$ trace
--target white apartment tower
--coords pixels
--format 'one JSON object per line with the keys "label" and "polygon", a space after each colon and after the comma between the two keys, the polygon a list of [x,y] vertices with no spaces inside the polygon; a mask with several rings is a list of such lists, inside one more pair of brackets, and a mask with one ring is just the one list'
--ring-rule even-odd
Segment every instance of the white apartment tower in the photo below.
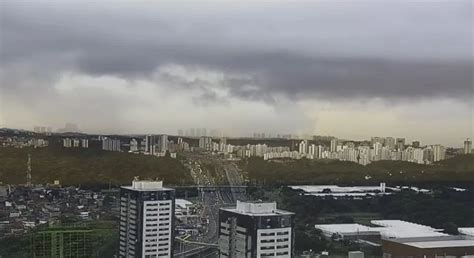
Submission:
{"label": "white apartment tower", "polygon": [[120,224],[119,257],[140,257],[142,258],[173,257],[173,250],[174,236],[173,232],[175,199],[175,193],[174,189],[164,188],[162,181],[142,181],[134,180],[131,186],[122,186],[120,192],[121,201]]}
{"label": "white apartment tower", "polygon": [[308,150],[308,141],[306,140],[304,140],[300,142],[299,145],[299,154],[307,154]]}
{"label": "white apartment tower", "polygon": [[145,138],[145,152],[150,155],[154,155],[155,153],[155,144],[156,142],[155,135],[147,135]]}
{"label": "white apartment tower", "polygon": [[275,201],[271,203],[251,202],[243,202],[237,201],[237,206],[234,208],[221,208],[219,212],[219,249],[220,257],[238,257],[246,258],[275,257],[284,258],[293,257],[294,245],[294,240],[293,221],[294,213],[277,209]]}
{"label": "white apartment tower", "polygon": [[472,151],[472,142],[469,138],[467,139],[466,140],[465,142],[464,140],[464,154],[470,154]]}
{"label": "white apartment tower", "polygon": [[337,148],[338,140],[334,138],[335,139],[331,139],[330,146],[330,152],[336,152]]}
{"label": "white apartment tower", "polygon": [[168,151],[168,135],[160,135],[159,138],[159,152],[163,153],[167,153],[165,152]]}

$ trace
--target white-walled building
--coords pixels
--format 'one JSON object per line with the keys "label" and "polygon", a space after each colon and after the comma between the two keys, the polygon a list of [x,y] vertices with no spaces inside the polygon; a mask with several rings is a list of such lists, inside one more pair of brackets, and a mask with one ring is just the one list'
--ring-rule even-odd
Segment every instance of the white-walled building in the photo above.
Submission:
{"label": "white-walled building", "polygon": [[237,201],[237,206],[234,208],[221,208],[219,212],[219,247],[220,257],[269,257],[267,256],[285,258],[293,257],[294,247],[293,213],[277,209],[276,203],[246,202]]}
{"label": "white-walled building", "polygon": [[134,180],[131,186],[123,186],[120,191],[121,205],[120,220],[119,253],[119,257],[173,257],[174,231],[173,233],[175,201],[175,189],[163,188],[163,181],[142,181]]}

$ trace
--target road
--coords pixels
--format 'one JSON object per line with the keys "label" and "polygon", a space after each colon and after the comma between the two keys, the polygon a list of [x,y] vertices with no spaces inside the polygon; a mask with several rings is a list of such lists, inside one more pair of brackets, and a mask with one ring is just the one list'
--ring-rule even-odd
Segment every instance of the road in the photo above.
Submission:
{"label": "road", "polygon": [[[202,153],[191,153],[186,155],[183,164],[189,169],[195,184],[211,186],[218,184],[218,180],[224,179],[231,186],[241,186],[245,183],[240,170],[234,162],[224,160],[219,157]],[[195,239],[195,241],[209,243],[213,244],[217,243],[218,237],[218,217],[219,209],[224,206],[230,206],[235,205],[236,201],[246,199],[245,189],[239,188],[230,188],[224,189],[219,188],[214,191],[205,191],[201,190],[200,194],[203,206],[201,217],[209,220],[208,226],[205,234]],[[206,249],[199,255],[209,255],[204,257],[217,257],[214,251]],[[216,169],[214,171],[208,171],[208,167]],[[219,181],[219,184],[224,183]]]}

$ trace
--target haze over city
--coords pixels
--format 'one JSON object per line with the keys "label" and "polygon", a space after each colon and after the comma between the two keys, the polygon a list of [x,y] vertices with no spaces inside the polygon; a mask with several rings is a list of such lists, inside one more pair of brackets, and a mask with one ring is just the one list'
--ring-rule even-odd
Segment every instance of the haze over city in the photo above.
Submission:
{"label": "haze over city", "polygon": [[472,23],[472,1],[464,0],[430,2],[418,1],[279,1],[273,2],[235,1],[178,2],[170,1],[156,3],[57,1],[36,2],[2,1],[0,18],[1,56],[0,127],[32,129],[36,125],[62,127],[65,122],[77,123],[82,131],[96,133],[161,133],[176,134],[177,129],[195,127],[217,128],[231,136],[243,136],[258,132],[329,135],[347,139],[368,139],[372,136],[392,136],[459,147],[466,137],[473,138]]}
{"label": "haze over city", "polygon": [[474,258],[474,26],[473,0],[173,0],[43,0],[0,0],[0,257],[73,258],[373,258]]}

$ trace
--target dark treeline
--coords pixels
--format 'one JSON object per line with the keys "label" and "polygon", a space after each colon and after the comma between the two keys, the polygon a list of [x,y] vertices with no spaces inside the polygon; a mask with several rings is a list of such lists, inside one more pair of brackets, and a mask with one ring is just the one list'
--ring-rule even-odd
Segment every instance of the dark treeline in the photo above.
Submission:
{"label": "dark treeline", "polygon": [[27,154],[32,154],[32,182],[44,184],[51,183],[55,180],[60,180],[61,185],[73,185],[88,188],[107,188],[130,183],[135,176],[145,179],[158,179],[163,180],[165,184],[172,185],[191,184],[193,179],[179,161],[168,157],[158,158],[150,156],[116,152],[110,152],[94,149],[86,149],[72,148],[68,149],[49,146],[45,148],[0,148],[0,181],[6,184],[23,184],[26,179],[26,168]]}

